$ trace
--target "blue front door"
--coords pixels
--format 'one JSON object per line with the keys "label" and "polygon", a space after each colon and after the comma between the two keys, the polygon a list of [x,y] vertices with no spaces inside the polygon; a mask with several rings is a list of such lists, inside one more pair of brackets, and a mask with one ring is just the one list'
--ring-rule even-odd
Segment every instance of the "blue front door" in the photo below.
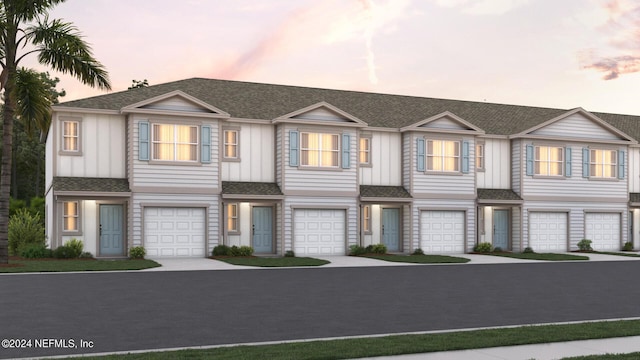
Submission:
{"label": "blue front door", "polygon": [[252,208],[252,240],[254,251],[257,253],[273,253],[273,244],[272,240],[273,236],[273,228],[272,207],[256,206]]}
{"label": "blue front door", "polygon": [[123,205],[111,205],[101,204],[99,207],[99,218],[100,216],[99,233],[100,242],[99,249],[99,255],[104,256],[118,256],[125,255],[124,248],[124,234],[123,230],[124,226]]}
{"label": "blue front door", "polygon": [[509,250],[509,210],[494,210],[493,217],[493,247],[499,247],[503,250]]}
{"label": "blue front door", "polygon": [[386,246],[388,251],[396,252],[400,251],[400,247],[399,234],[400,230],[399,221],[399,209],[395,208],[382,208],[382,243]]}

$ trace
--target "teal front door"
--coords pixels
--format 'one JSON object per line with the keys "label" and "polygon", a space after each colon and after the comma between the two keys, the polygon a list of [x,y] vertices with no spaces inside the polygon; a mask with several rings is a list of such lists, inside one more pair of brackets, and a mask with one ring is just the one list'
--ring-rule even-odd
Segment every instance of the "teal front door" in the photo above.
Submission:
{"label": "teal front door", "polygon": [[400,251],[400,246],[399,235],[400,231],[399,220],[399,209],[395,208],[382,208],[382,243],[386,246],[388,251],[395,252]]}
{"label": "teal front door", "polygon": [[252,207],[252,240],[254,251],[257,253],[273,253],[273,228],[272,207],[258,206]]}
{"label": "teal front door", "polygon": [[124,248],[124,222],[123,205],[113,205],[101,204],[99,207],[99,216],[100,220],[99,229],[99,239],[100,243],[99,248],[99,256],[120,256],[125,255]]}
{"label": "teal front door", "polygon": [[499,247],[503,250],[509,250],[509,210],[494,210],[493,217],[493,247]]}

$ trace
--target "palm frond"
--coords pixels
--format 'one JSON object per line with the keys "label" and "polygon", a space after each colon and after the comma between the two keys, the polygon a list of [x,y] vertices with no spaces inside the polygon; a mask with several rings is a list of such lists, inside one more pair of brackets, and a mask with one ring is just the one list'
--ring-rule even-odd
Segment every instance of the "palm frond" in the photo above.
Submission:
{"label": "palm frond", "polygon": [[67,0],[3,0],[4,7],[8,12],[12,13],[18,22],[26,22],[31,21],[41,15],[45,14],[56,5]]}
{"label": "palm frond", "polygon": [[16,116],[21,120],[25,127],[26,132],[32,137],[34,133],[34,130],[47,131],[49,127],[51,120],[50,108],[52,104],[52,97],[48,85],[44,83],[39,73],[31,69],[21,68],[16,71],[15,78],[15,86],[12,96],[15,100],[16,104]]}

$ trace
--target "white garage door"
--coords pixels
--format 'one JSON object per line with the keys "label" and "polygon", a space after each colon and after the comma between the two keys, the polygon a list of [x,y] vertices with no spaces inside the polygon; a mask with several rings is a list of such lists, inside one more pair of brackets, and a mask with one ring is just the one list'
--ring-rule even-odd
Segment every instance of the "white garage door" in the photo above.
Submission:
{"label": "white garage door", "polygon": [[180,208],[158,207],[146,207],[144,210],[144,245],[148,258],[169,257],[205,257],[205,212],[203,208]]}
{"label": "white garage door", "polygon": [[592,240],[592,248],[595,250],[621,250],[621,241],[620,237],[621,233],[620,213],[586,213],[585,218],[585,222],[586,226],[585,231],[585,238],[591,240]]}
{"label": "white garage door", "polygon": [[531,212],[529,215],[529,245],[535,252],[552,252],[554,251],[567,252],[567,213],[559,212]]}
{"label": "white garage door", "polygon": [[462,211],[422,211],[420,219],[421,228],[420,247],[426,253],[437,253],[441,254],[454,253],[465,253],[465,213]]}
{"label": "white garage door", "polygon": [[346,251],[345,236],[345,210],[323,209],[299,209],[294,211],[294,250],[296,255],[345,255]]}

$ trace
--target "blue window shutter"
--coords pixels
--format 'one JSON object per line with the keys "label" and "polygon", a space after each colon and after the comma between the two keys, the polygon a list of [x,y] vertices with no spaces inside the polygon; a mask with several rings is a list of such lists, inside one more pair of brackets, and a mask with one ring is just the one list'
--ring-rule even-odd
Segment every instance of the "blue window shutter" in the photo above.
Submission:
{"label": "blue window shutter", "polygon": [[350,168],[350,135],[348,134],[343,134],[342,137],[342,169],[346,169]]}
{"label": "blue window shutter", "polygon": [[421,172],[425,171],[425,139],[419,138],[417,138],[417,171],[421,171]]}
{"label": "blue window shutter", "polygon": [[467,141],[463,141],[462,146],[462,173],[469,173],[470,164],[469,163],[469,142]]}
{"label": "blue window shutter", "polygon": [[201,130],[201,163],[211,163],[211,125],[202,125]]}
{"label": "blue window shutter", "polygon": [[533,145],[526,145],[526,175],[531,177],[534,173],[534,149]]}
{"label": "blue window shutter", "polygon": [[583,148],[582,153],[583,153],[582,158],[582,176],[587,179],[590,175],[590,150],[587,148]]}
{"label": "blue window shutter", "polygon": [[618,151],[618,178],[620,179],[624,179],[625,177],[625,170],[626,166],[625,161],[626,160],[625,151]]}
{"label": "blue window shutter", "polygon": [[289,135],[289,165],[293,167],[299,166],[299,132],[295,130],[290,130]]}
{"label": "blue window shutter", "polygon": [[150,132],[149,128],[150,126],[149,122],[145,121],[141,121],[138,123],[138,127],[139,135],[138,133],[139,147],[139,160],[144,161],[148,161],[150,158],[149,154],[150,152],[149,138]]}
{"label": "blue window shutter", "polygon": [[567,177],[571,177],[572,175],[572,150],[570,147],[566,147],[565,150],[565,176]]}

